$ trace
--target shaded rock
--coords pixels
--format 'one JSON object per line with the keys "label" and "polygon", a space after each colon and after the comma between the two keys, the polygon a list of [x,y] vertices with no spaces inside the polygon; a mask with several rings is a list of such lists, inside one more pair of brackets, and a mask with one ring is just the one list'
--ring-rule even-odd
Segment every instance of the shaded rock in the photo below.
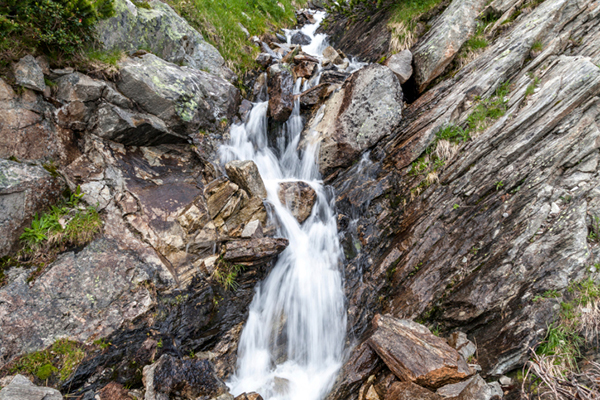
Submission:
{"label": "shaded rock", "polygon": [[145,400],[160,400],[164,398],[171,398],[171,395],[178,394],[186,399],[207,398],[214,398],[227,393],[227,386],[216,375],[214,367],[210,361],[205,359],[201,360],[196,359],[186,360],[177,359],[169,355],[165,354],[154,364],[144,367],[143,373],[146,390]]}
{"label": "shaded rock", "polygon": [[61,164],[65,164],[73,160],[79,153],[71,131],[56,125],[54,118],[55,107],[44,100],[42,96],[30,90],[24,90],[21,94],[17,94],[4,80],[0,79],[0,158],[15,157],[20,160],[42,160],[47,161],[51,160]]}
{"label": "shaded rock", "polygon": [[163,60],[152,54],[146,54],[141,57],[126,60],[120,63],[120,79],[117,85],[120,91],[135,102],[146,112],[156,116],[164,121],[170,129],[182,134],[196,134],[200,129],[211,130],[217,129],[222,120],[231,120],[236,113],[239,100],[239,91],[232,85],[223,79],[205,72],[185,67],[181,67]]}
{"label": "shaded rock", "polygon": [[401,84],[405,84],[412,75],[413,71],[412,62],[413,58],[412,53],[408,50],[404,50],[399,53],[394,54],[387,59],[385,65],[392,70],[399,80]]}
{"label": "shaded rock", "polygon": [[272,63],[274,59],[273,55],[272,55],[268,53],[259,53],[256,58],[255,61],[264,68],[266,68]]}
{"label": "shaded rock", "polygon": [[425,388],[415,384],[411,382],[395,382],[390,388],[384,400],[440,400],[443,398],[438,395]]}
{"label": "shaded rock", "polygon": [[287,207],[300,224],[304,222],[310,215],[316,199],[316,192],[305,182],[298,181],[296,182],[280,182],[279,187],[278,195],[280,202]]}
{"label": "shaded rock", "polygon": [[16,84],[37,91],[43,92],[46,87],[44,79],[44,75],[42,69],[34,57],[30,55],[27,55],[14,64],[12,68]]}
{"label": "shaded rock", "polygon": [[95,101],[100,99],[107,85],[105,82],[91,78],[84,74],[77,72],[76,72],[63,76],[56,80],[56,87],[55,98],[62,102],[86,102]]}
{"label": "shaded rock", "polygon": [[340,86],[338,85],[326,83],[322,83],[312,88],[307,90],[300,94],[300,103],[301,107],[306,108],[311,108],[315,106],[319,105],[328,97],[332,94],[334,90],[339,89]]}
{"label": "shaded rock", "polygon": [[248,393],[243,393],[236,397],[235,396],[235,400],[263,400],[262,396],[259,394],[255,392],[250,392]]}
{"label": "shaded rock", "polygon": [[293,73],[296,78],[300,77],[304,78],[308,78],[311,77],[315,70],[317,64],[313,62],[303,61],[302,61],[293,67]]}
{"label": "shaded rock", "polygon": [[415,79],[418,91],[422,92],[433,80],[441,74],[454,58],[462,46],[474,32],[477,26],[477,17],[486,4],[486,0],[456,0],[451,3],[437,20],[433,26],[413,51],[415,71]]}
{"label": "shaded rock", "polygon": [[253,239],[262,238],[263,236],[262,225],[260,221],[258,220],[254,220],[245,225],[244,230],[243,229],[241,236],[243,238],[248,238]]}
{"label": "shaded rock", "polygon": [[401,320],[388,316],[377,315],[374,319],[373,324],[375,330],[368,342],[390,369],[400,380],[414,382],[422,386],[435,389],[450,383],[454,383],[464,379],[471,375],[468,366],[458,353],[447,344],[445,340],[435,336],[425,327],[410,320]]}
{"label": "shaded rock", "polygon": [[291,38],[291,44],[305,45],[309,45],[312,41],[310,37],[299,30],[298,32],[294,33]]}
{"label": "shaded rock", "polygon": [[224,260],[233,264],[254,265],[264,263],[272,259],[282,252],[289,244],[287,239],[281,238],[259,238],[261,239],[240,240],[236,240],[228,242],[224,245],[225,252],[223,256]]}
{"label": "shaded rock", "polygon": [[288,67],[281,64],[275,64],[268,68],[268,81],[269,109],[269,115],[275,120],[279,122],[286,122],[293,110],[293,80],[291,72]]}
{"label": "shaded rock", "polygon": [[243,123],[245,123],[249,114],[254,106],[254,104],[248,100],[244,99],[243,99],[240,106],[239,110],[239,114],[241,119]]}
{"label": "shaded rock", "polygon": [[496,390],[485,382],[479,375],[477,375],[469,380],[469,382],[456,398],[456,400],[499,400],[502,398],[497,395]]}
{"label": "shaded rock", "polygon": [[322,65],[326,67],[327,66],[331,64],[341,64],[343,61],[342,57],[339,54],[332,46],[329,46],[323,50],[322,57]]}
{"label": "shaded rock", "polygon": [[63,400],[63,396],[58,390],[46,387],[40,387],[36,386],[23,375],[16,375],[12,380],[9,385],[0,390],[0,400]]}
{"label": "shaded rock", "polygon": [[458,351],[458,353],[466,360],[467,360],[476,353],[476,346],[471,341],[467,339],[467,335],[463,332],[453,332],[448,340],[449,345]]}
{"label": "shaded rock", "polygon": [[115,242],[107,239],[97,239],[78,253],[68,252],[63,254],[53,263],[46,267],[45,271],[31,286],[24,275],[0,289],[0,341],[4,344],[0,349],[0,367],[23,353],[36,351],[48,347],[57,340],[64,337],[83,342],[92,337],[104,337],[115,331],[126,321],[131,321],[148,311],[153,302],[151,295],[146,287],[139,284],[151,278],[152,268],[140,262],[136,254],[130,251],[119,248]]}
{"label": "shaded rock", "polygon": [[258,76],[253,86],[253,90],[252,94],[255,102],[262,102],[268,100],[267,77],[267,73],[263,73]]}
{"label": "shaded rock", "polygon": [[155,116],[147,114],[142,114],[128,111],[109,103],[105,103],[99,107],[95,114],[92,124],[95,128],[91,131],[96,135],[105,139],[116,141],[125,145],[140,146],[147,146],[161,144],[186,142],[186,136],[174,133],[167,128],[162,120]]}
{"label": "shaded rock", "polygon": [[111,18],[98,22],[96,30],[100,41],[106,50],[120,49],[126,51],[135,51],[141,48],[149,49],[152,53],[167,61],[178,64],[184,64],[198,70],[206,70],[227,80],[233,80],[235,76],[232,71],[225,67],[225,61],[216,49],[203,38],[201,34],[194,29],[168,5],[158,0],[147,1],[151,9],[139,8],[128,0],[115,0],[115,15]]}
{"label": "shaded rock", "polygon": [[0,258],[10,252],[22,233],[24,228],[28,226],[31,220],[38,211],[45,209],[58,200],[65,184],[53,177],[44,168],[8,160],[0,160]]}
{"label": "shaded rock", "polygon": [[458,396],[471,382],[476,377],[473,377],[457,383],[456,383],[443,386],[437,389],[436,393],[440,396],[444,398],[453,398]]}
{"label": "shaded rock", "polygon": [[320,83],[331,84],[340,84],[344,82],[350,75],[350,74],[343,72],[342,72],[335,70],[325,70],[327,71],[323,71],[321,76]]}
{"label": "shaded rock", "polygon": [[230,179],[240,187],[246,191],[249,195],[263,199],[267,198],[267,193],[264,184],[257,167],[253,161],[249,160],[241,161],[235,160],[226,164],[225,169]]}
{"label": "shaded rock", "polygon": [[402,90],[398,80],[389,68],[374,63],[356,72],[345,82],[340,91],[334,93],[325,104],[325,113],[322,120],[314,127],[321,141],[319,152],[319,167],[322,174],[326,176],[336,168],[350,165],[360,152],[372,146],[385,136],[400,122],[402,113]]}

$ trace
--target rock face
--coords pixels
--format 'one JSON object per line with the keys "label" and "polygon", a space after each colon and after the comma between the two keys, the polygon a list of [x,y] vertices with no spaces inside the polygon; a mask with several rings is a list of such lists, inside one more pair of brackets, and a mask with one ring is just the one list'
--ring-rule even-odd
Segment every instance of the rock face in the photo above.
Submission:
{"label": "rock face", "polygon": [[337,168],[350,165],[362,151],[374,145],[385,136],[400,122],[402,115],[402,90],[398,80],[389,68],[374,63],[356,72],[345,82],[340,91],[336,92],[326,103],[325,113],[322,119],[315,128],[321,141],[319,152],[319,167],[323,175],[327,175]]}
{"label": "rock face", "polygon": [[47,347],[59,338],[68,337],[75,340],[84,341],[95,335],[105,336],[120,328],[123,322],[132,320],[146,312],[152,304],[152,299],[147,289],[141,283],[150,279],[152,272],[152,268],[141,263],[134,253],[119,248],[114,242],[104,239],[100,239],[92,243],[79,253],[65,253],[56,261],[29,287],[26,273],[0,289],[0,341],[4,344],[0,350],[0,367],[14,356]]}
{"label": "rock face", "polygon": [[441,75],[446,67],[454,58],[462,46],[474,32],[477,25],[476,18],[486,4],[486,0],[454,0],[438,19],[430,30],[420,42],[414,50],[415,79],[418,91],[422,92],[437,76]]}
{"label": "rock face", "polygon": [[278,196],[280,201],[289,209],[293,216],[297,219],[299,223],[303,223],[310,215],[314,204],[316,200],[316,192],[307,183],[301,182],[283,182],[279,184],[279,189]]}
{"label": "rock face", "polygon": [[143,373],[146,390],[145,400],[158,400],[167,399],[176,394],[186,399],[209,398],[215,398],[227,392],[227,386],[217,377],[213,366],[211,362],[207,360],[179,360],[169,355],[164,355],[154,364],[144,367]]}
{"label": "rock face", "polygon": [[64,185],[43,168],[7,160],[0,160],[0,257],[7,255],[11,250],[26,226],[38,211],[48,208],[52,204],[59,198]]}
{"label": "rock face", "polygon": [[23,375],[16,375],[9,384],[9,385],[0,390],[0,400],[63,400],[63,397],[58,390],[46,387],[40,387],[36,386]]}
{"label": "rock face", "polygon": [[239,91],[232,85],[223,79],[205,72],[186,67],[181,67],[163,60],[152,54],[147,54],[141,57],[127,60],[120,63],[121,78],[117,85],[121,92],[135,102],[146,112],[156,116],[164,121],[171,130],[183,134],[195,133],[202,129],[208,130],[215,129],[222,120],[230,120],[236,112],[239,101]]}
{"label": "rock face", "polygon": [[442,400],[442,397],[422,387],[411,382],[397,382],[392,385],[385,398],[385,400]]}
{"label": "rock face", "polygon": [[46,87],[44,80],[43,72],[41,68],[34,57],[30,55],[24,57],[17,63],[13,65],[13,71],[15,78],[16,84],[37,91],[43,92]]}
{"label": "rock face", "polygon": [[399,53],[397,53],[389,57],[386,61],[386,66],[391,69],[398,78],[401,84],[405,84],[412,75],[413,71],[412,63],[413,59],[412,53],[408,50],[404,50]]}
{"label": "rock face", "polygon": [[293,79],[288,67],[281,64],[275,64],[268,68],[268,88],[269,102],[268,107],[269,115],[275,120],[281,122],[286,122],[293,110]]}
{"label": "rock face", "polygon": [[262,179],[255,163],[250,160],[241,161],[237,160],[225,164],[227,165],[225,166],[227,173],[231,180],[247,192],[250,196],[266,199],[267,193]]}
{"label": "rock face", "polygon": [[207,70],[211,73],[231,81],[234,76],[233,72],[224,66],[225,60],[214,47],[204,40],[201,34],[195,30],[168,5],[158,0],[152,0],[148,2],[150,9],[135,6],[130,0],[115,0],[115,15],[107,20],[100,21],[97,27],[98,38],[106,50],[120,49],[126,51],[134,51],[141,48],[148,49],[161,58],[167,61],[178,64],[182,63],[198,70]]}
{"label": "rock face", "polygon": [[261,239],[237,240],[228,242],[225,246],[225,253],[223,257],[224,260],[233,264],[251,265],[262,264],[272,259],[282,252],[289,244],[288,240],[283,238],[259,238]]}
{"label": "rock face", "polygon": [[414,382],[418,385],[434,389],[450,383],[455,383],[468,377],[471,373],[466,363],[455,350],[450,347],[444,340],[431,334],[428,329],[421,325],[409,320],[400,320],[387,316],[377,315],[373,323],[375,331],[368,341],[369,345],[373,348],[395,375],[401,380],[408,382]]}

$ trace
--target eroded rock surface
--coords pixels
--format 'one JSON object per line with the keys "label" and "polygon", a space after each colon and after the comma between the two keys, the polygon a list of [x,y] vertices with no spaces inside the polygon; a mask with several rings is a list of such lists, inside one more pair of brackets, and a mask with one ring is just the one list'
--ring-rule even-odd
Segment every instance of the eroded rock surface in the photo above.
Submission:
{"label": "eroded rock surface", "polygon": [[278,196],[280,201],[289,209],[293,216],[297,219],[299,223],[303,223],[310,215],[316,199],[316,192],[307,183],[298,181],[299,182],[283,182],[279,184],[279,189]]}

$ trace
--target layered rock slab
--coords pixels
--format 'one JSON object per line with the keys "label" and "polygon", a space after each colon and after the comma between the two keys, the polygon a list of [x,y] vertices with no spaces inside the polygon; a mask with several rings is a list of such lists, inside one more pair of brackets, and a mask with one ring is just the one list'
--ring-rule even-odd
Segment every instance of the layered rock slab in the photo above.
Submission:
{"label": "layered rock slab", "polygon": [[466,363],[456,351],[448,345],[445,340],[433,335],[426,327],[409,320],[401,320],[388,316],[377,315],[374,319],[373,324],[375,331],[367,342],[377,353],[396,376],[402,381],[415,383],[422,386],[434,389],[450,383],[455,383],[472,375]]}

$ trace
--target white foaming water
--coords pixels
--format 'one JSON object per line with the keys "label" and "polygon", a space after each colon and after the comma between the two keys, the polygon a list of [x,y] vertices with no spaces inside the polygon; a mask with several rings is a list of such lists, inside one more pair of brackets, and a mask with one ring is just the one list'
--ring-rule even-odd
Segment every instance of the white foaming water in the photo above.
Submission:
{"label": "white foaming water", "polygon": [[[341,253],[332,193],[322,183],[315,158],[318,150],[318,140],[309,140],[302,154],[297,151],[303,126],[299,111],[299,100],[295,101],[292,115],[279,132],[276,151],[268,147],[267,132],[267,102],[257,103],[252,110],[245,125],[232,126],[230,144],[221,148],[221,159],[223,163],[233,160],[253,160],[261,173],[275,217],[279,224],[279,235],[289,239],[289,245],[279,258],[268,278],[257,287],[255,296],[250,306],[249,316],[239,341],[237,370],[228,384],[233,395],[238,395],[244,392],[258,392],[267,400],[320,400],[329,392],[342,362],[346,328],[346,319],[340,267]],[[317,198],[311,215],[301,226],[277,196],[280,181],[305,181],[317,192]],[[302,28],[316,42],[314,33],[322,18],[317,14],[317,24]],[[293,91],[299,93],[302,85],[299,79]],[[325,40],[324,34],[320,42],[320,47]]]}

